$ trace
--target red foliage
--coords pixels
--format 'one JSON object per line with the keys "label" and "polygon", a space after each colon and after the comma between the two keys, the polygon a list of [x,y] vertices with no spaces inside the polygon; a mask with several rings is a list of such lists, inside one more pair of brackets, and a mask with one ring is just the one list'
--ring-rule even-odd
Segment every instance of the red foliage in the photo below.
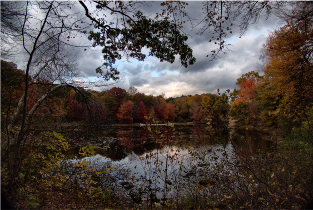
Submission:
{"label": "red foliage", "polygon": [[[243,75],[238,79],[236,84],[240,86],[240,88],[238,91],[238,97],[237,97],[232,105],[232,109],[231,112],[233,116],[240,116],[242,119],[243,115],[242,112],[245,112],[245,123],[249,124],[254,123],[256,123],[255,119],[257,114],[256,105],[255,98],[256,100],[258,86],[260,85],[260,78],[259,74],[253,71],[247,73]],[[245,109],[241,108],[237,108],[245,104],[248,107]]]}
{"label": "red foliage", "polygon": [[140,104],[140,108],[138,116],[138,118],[140,121],[141,122],[145,123],[146,121],[145,116],[147,116],[147,112],[145,108],[144,104],[141,100]]}
{"label": "red foliage", "polygon": [[156,117],[160,119],[162,123],[169,121],[171,121],[175,119],[175,108],[174,104],[167,103],[164,99],[160,99],[160,104],[154,107],[154,109]]}
{"label": "red foliage", "polygon": [[243,100],[250,102],[256,97],[256,90],[258,85],[258,81],[254,78],[253,77],[251,78],[252,77],[248,78],[247,77],[246,81],[241,83],[240,86],[241,89],[238,94],[239,97],[239,102],[241,98],[242,101]]}
{"label": "red foliage", "polygon": [[173,121],[175,118],[175,105],[170,103],[168,103],[167,106],[167,121]]}
{"label": "red foliage", "polygon": [[71,97],[67,97],[69,98],[66,98],[68,110],[67,115],[69,117],[73,120],[78,121],[85,119],[86,114],[86,110],[85,107],[84,107],[75,100],[74,101]]}
{"label": "red foliage", "polygon": [[165,121],[165,107],[161,105],[162,106],[155,106],[154,109],[156,117],[160,119],[163,124]]}
{"label": "red foliage", "polygon": [[240,84],[240,88],[241,88],[238,93],[238,97],[235,101],[234,103],[238,103],[241,101],[247,103],[249,103],[249,111],[250,115],[254,115],[256,111],[255,103],[254,100],[257,94],[257,90],[258,86],[260,83],[259,79],[254,77],[249,77],[245,79],[247,80],[241,82]]}

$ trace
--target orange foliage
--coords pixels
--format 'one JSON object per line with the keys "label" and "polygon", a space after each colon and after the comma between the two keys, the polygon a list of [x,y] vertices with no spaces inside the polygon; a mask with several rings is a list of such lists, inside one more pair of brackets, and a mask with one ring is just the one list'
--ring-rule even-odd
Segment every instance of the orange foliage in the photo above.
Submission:
{"label": "orange foliage", "polygon": [[132,123],[133,121],[133,109],[134,103],[132,101],[128,101],[124,103],[123,103],[118,110],[117,117],[119,121],[119,122],[124,123]]}
{"label": "orange foliage", "polygon": [[256,122],[257,111],[256,106],[256,101],[255,101],[257,94],[257,90],[259,86],[261,83],[261,78],[257,72],[252,71],[245,74],[244,74],[238,79],[236,84],[239,85],[240,88],[237,93],[237,97],[232,104],[230,113],[233,118],[238,120],[238,122],[245,124],[257,123]]}
{"label": "orange foliage", "polygon": [[301,113],[302,113],[306,106],[312,104],[313,100],[313,74],[312,57],[313,27],[304,27],[304,22],[300,21],[295,24],[290,20],[287,20],[287,24],[283,27],[277,30],[270,35],[264,48],[264,56],[268,61],[264,71],[265,76],[268,83],[268,87],[276,95],[280,95],[281,99],[279,105],[279,109],[284,113],[286,117],[292,118],[296,117]]}

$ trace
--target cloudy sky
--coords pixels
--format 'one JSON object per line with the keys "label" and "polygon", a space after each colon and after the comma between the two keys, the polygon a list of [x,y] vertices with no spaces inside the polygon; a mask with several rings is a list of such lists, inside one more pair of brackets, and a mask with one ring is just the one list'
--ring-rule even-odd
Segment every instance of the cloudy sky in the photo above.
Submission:
{"label": "cloudy sky", "polygon": [[[186,68],[181,65],[178,58],[174,63],[162,62],[153,57],[147,57],[146,61],[140,62],[134,59],[124,59],[117,61],[115,66],[120,72],[120,80],[107,87],[95,88],[97,90],[104,90],[116,86],[120,87],[127,90],[131,86],[137,87],[138,91],[150,95],[159,95],[164,92],[167,97],[174,97],[191,94],[216,93],[218,87],[222,93],[227,89],[233,90],[236,86],[236,79],[243,74],[253,70],[255,71],[260,70],[260,64],[259,57],[261,52],[262,46],[265,42],[270,32],[275,30],[282,24],[277,17],[271,16],[266,21],[262,17],[258,22],[258,24],[250,26],[241,38],[239,29],[233,28],[233,33],[226,38],[226,44],[231,44],[226,54],[221,53],[218,57],[211,61],[212,57],[205,57],[217,46],[208,41],[212,36],[209,30],[200,35],[196,35],[201,25],[195,28],[191,28],[191,22],[194,26],[200,21],[203,16],[202,11],[203,4],[200,2],[191,1],[186,7],[186,11],[192,21],[185,24],[183,30],[189,37],[187,42],[192,49],[196,60],[195,64]],[[77,58],[77,69],[80,73],[81,77],[76,79],[90,81],[99,80],[94,70],[103,63],[103,56],[101,52],[101,47],[90,47],[85,51],[81,49],[74,51]],[[156,12],[161,12],[160,2],[146,2],[145,6],[142,4],[137,7],[150,17],[154,17]],[[79,44],[92,44],[84,37],[74,40]],[[17,60],[19,69],[23,69],[23,65]],[[77,4],[76,10],[82,9],[81,5]],[[146,49],[142,51],[149,53]]]}

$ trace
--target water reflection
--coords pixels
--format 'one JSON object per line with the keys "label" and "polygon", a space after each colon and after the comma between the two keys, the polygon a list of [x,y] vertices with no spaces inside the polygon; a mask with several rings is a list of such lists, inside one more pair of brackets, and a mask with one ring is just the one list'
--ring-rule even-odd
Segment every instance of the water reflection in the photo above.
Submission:
{"label": "water reflection", "polygon": [[170,145],[174,145],[179,147],[198,146],[198,147],[217,144],[226,145],[229,141],[229,137],[228,133],[222,133],[209,131],[204,128],[195,128],[191,126],[176,126],[175,128],[167,127],[160,127],[156,128],[150,132],[148,130],[146,127],[128,127],[116,128],[106,132],[107,137],[117,139],[111,143],[106,151],[102,151],[98,150],[101,155],[108,157],[114,161],[121,160],[130,155],[134,153],[139,156],[151,151],[155,150],[156,148],[161,149],[165,146]]}
{"label": "water reflection", "polygon": [[262,151],[270,149],[274,145],[272,140],[268,138],[269,134],[256,130],[255,130],[235,129],[231,136],[233,146],[237,148],[237,150],[245,151],[245,153],[254,154],[259,153],[257,152]]}
{"label": "water reflection", "polygon": [[[263,144],[261,140],[262,136],[258,133],[239,131],[233,132],[231,139],[229,133],[217,132],[205,127],[179,126],[173,127],[158,127],[152,128],[150,132],[146,127],[140,128],[132,127],[114,128],[105,132],[107,138],[114,139],[106,150],[97,150],[97,154],[90,157],[72,159],[68,162],[74,163],[80,160],[84,160],[91,163],[90,166],[98,170],[102,170],[104,166],[111,169],[103,175],[102,187],[113,186],[115,192],[126,199],[129,197],[135,201],[139,201],[152,199],[151,196],[156,199],[177,198],[185,193],[191,193],[196,189],[201,189],[201,194],[211,195],[214,189],[218,191],[218,185],[213,185],[212,180],[220,180],[216,177],[220,176],[221,171],[226,171],[230,174],[234,172],[231,166],[236,157],[235,148],[244,148],[243,151],[247,150],[256,152]],[[110,183],[104,181],[110,179]]]}

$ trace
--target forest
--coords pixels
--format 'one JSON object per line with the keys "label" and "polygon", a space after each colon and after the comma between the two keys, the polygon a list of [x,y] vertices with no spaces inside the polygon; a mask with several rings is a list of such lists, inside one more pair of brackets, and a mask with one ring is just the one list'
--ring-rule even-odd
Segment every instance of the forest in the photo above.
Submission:
{"label": "forest", "polygon": [[[220,15],[225,5],[247,11],[246,18],[240,27],[243,31],[253,19],[249,14],[263,15],[262,10],[270,12],[274,7],[286,12],[278,15],[285,24],[268,35],[261,52],[262,70],[250,70],[235,81],[236,89],[223,92],[219,89],[214,93],[202,93],[167,98],[166,93],[156,96],[141,93],[133,86],[126,90],[117,86],[99,91],[77,85],[72,79],[75,67],[68,56],[63,54],[68,46],[64,41],[70,39],[68,32],[86,34],[89,26],[84,29],[83,20],[88,20],[95,25],[88,38],[95,45],[103,48],[104,64],[95,70],[103,81],[118,81],[119,73],[114,64],[117,60],[122,59],[122,52],[139,60],[147,59],[140,49],[149,48],[151,56],[173,63],[176,55],[180,57],[180,64],[185,67],[192,65],[196,62],[192,49],[186,44],[188,37],[178,29],[184,26],[168,21],[179,10],[184,15],[183,9],[188,3],[178,1],[175,8],[171,2],[161,2],[165,8],[159,19],[150,19],[139,11],[131,17],[126,10],[135,7],[128,2],[90,2],[100,11],[108,10],[112,16],[117,14],[123,17],[119,26],[107,22],[89,12],[91,7],[82,1],[78,3],[82,8],[82,16],[70,22],[64,14],[65,9],[73,6],[74,2],[60,2],[40,1],[35,3],[24,2],[19,4],[1,2],[1,43],[9,47],[13,42],[20,43],[28,58],[24,69],[18,69],[17,64],[6,59],[1,60],[1,180],[2,208],[23,209],[66,209],[70,208],[89,209],[151,208],[170,209],[232,209],[236,208],[259,209],[312,209],[313,165],[313,88],[312,39],[313,35],[312,18],[313,5],[309,2],[293,3],[289,14],[280,2],[246,2],[236,3],[211,2],[211,11],[207,9],[208,24],[215,29],[215,37],[218,48],[212,51],[212,59],[227,48],[223,39],[233,31],[222,32]],[[124,169],[103,164],[99,170],[88,158],[100,155],[120,160],[124,158],[117,158],[119,150],[132,155],[136,154],[141,162],[143,174],[140,178],[130,172],[120,175]],[[191,140],[185,140],[179,126],[189,126],[192,131]],[[33,3],[44,14],[42,19],[32,15],[29,11]],[[256,139],[260,145],[262,140],[270,145],[264,149],[251,146]],[[4,48],[1,54],[14,57],[14,47]],[[115,140],[107,135],[113,130],[120,132]],[[188,154],[184,163],[180,151],[185,149]],[[223,147],[215,146],[222,138],[226,139]],[[231,19],[232,12],[226,12],[224,21]],[[165,124],[173,126],[151,126],[156,124]],[[136,143],[135,133],[141,135]],[[252,137],[260,134],[263,140]],[[161,158],[166,148],[170,148],[165,155]],[[137,148],[137,152],[130,152],[132,148]],[[85,46],[74,46],[74,50]],[[39,21],[35,28],[31,25]]]}
{"label": "forest", "polygon": [[[70,87],[65,87],[50,95],[34,113],[33,118],[45,116],[45,120],[52,123],[63,122],[78,122],[87,123],[91,120],[95,123],[109,124],[116,123],[126,124],[137,123],[146,123],[147,119],[154,119],[161,123],[172,122],[202,122],[210,120],[216,121],[226,118],[229,108],[228,100],[229,96],[225,93],[210,94],[192,95],[166,99],[162,95],[158,96],[146,95],[137,91],[135,87],[130,87],[127,91],[118,87],[114,87],[108,90],[99,92],[91,90],[79,89],[75,90]],[[23,88],[23,80],[25,73],[21,70],[16,69],[16,64],[1,61],[2,71],[2,91],[3,95],[2,102],[3,107],[16,107],[18,103],[18,99],[21,97]],[[28,105],[30,110],[41,97],[41,93],[45,91],[39,89],[43,86],[34,86],[29,89],[29,100]],[[12,115],[14,110],[7,110],[6,112],[9,116]],[[48,81],[44,81],[46,85],[56,86]],[[4,116],[3,120],[7,117]]]}

